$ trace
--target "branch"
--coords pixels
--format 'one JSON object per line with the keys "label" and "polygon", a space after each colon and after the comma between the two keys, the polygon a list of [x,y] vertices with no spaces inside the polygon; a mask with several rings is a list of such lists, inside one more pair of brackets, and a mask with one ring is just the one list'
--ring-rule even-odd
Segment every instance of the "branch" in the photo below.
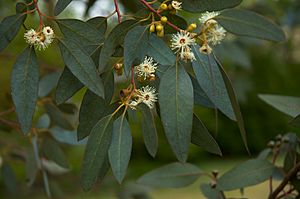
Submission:
{"label": "branch", "polygon": [[279,185],[274,191],[274,192],[269,195],[268,199],[276,199],[278,195],[285,187],[292,178],[296,175],[297,175],[297,173],[300,169],[300,162],[298,162],[293,169],[289,171],[283,180]]}
{"label": "branch", "polygon": [[117,1],[118,0],[114,0],[115,10],[116,14],[117,12],[118,19],[118,23],[121,23],[122,19],[121,15]]}
{"label": "branch", "polygon": [[[140,2],[146,6],[150,11],[154,13],[161,18],[162,16],[159,12],[152,8],[152,6],[145,0],[140,0]],[[165,23],[170,26],[172,28],[177,31],[181,31],[181,29],[175,25],[168,21]]]}

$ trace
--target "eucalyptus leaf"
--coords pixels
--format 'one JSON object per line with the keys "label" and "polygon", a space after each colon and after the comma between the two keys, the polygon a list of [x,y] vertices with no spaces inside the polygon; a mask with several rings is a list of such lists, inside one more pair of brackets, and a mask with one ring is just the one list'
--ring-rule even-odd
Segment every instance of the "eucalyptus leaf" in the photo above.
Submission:
{"label": "eucalyptus leaf", "polygon": [[54,72],[46,75],[42,78],[40,80],[39,85],[38,96],[41,98],[46,96],[54,89],[58,82],[59,78],[61,74],[61,72]]}
{"label": "eucalyptus leaf", "polygon": [[226,87],[224,80],[217,64],[212,56],[200,53],[199,51],[199,47],[200,46],[196,45],[191,47],[195,55],[196,60],[192,63],[196,78],[200,86],[209,98],[221,112],[231,119],[235,121],[236,119]]}
{"label": "eucalyptus leaf", "polygon": [[268,104],[280,111],[288,115],[293,117],[297,117],[300,113],[300,98],[298,97],[284,96],[276,95],[264,94],[260,94],[259,97],[261,99]]}
{"label": "eucalyptus leaf", "polygon": [[199,118],[195,115],[194,114],[193,122],[193,126],[192,135],[191,139],[192,143],[198,146],[211,153],[216,154],[222,156],[222,153],[218,144],[211,134],[209,133],[207,129]]}
{"label": "eucalyptus leaf", "polygon": [[35,111],[36,103],[38,97],[39,75],[39,68],[35,52],[33,48],[28,47],[19,55],[16,62],[13,67],[11,81],[11,92],[12,96],[19,122],[21,126],[23,133],[27,134],[31,127],[32,121],[33,116]]}
{"label": "eucalyptus leaf", "polygon": [[55,101],[59,104],[60,104],[66,101],[70,98],[78,91],[84,86],[72,73],[67,67],[65,67],[62,73],[58,82],[55,94]]}
{"label": "eucalyptus leaf", "polygon": [[72,1],[73,0],[58,0],[55,6],[54,10],[54,14],[55,16],[60,14]]}
{"label": "eucalyptus leaf", "polygon": [[194,102],[193,87],[191,80],[189,76],[182,65],[175,64],[177,66],[170,67],[166,73],[163,76],[160,83],[159,92],[159,101],[161,118],[164,129],[168,140],[174,153],[179,161],[184,162],[186,161],[188,154],[189,145],[191,141],[191,135],[193,115],[193,106]]}
{"label": "eucalyptus leaf", "polygon": [[123,180],[125,176],[126,172],[130,159],[132,147],[132,138],[129,124],[126,118],[122,115],[114,121],[113,125],[112,140],[108,152],[110,164],[114,175],[120,184]]}
{"label": "eucalyptus leaf", "polygon": [[275,41],[285,41],[285,34],[281,28],[268,19],[254,12],[249,11],[240,9],[230,9],[222,12],[219,16],[215,17],[216,20],[228,31],[234,34],[245,36],[253,37],[266,40]]}
{"label": "eucalyptus leaf", "polygon": [[142,124],[142,131],[145,145],[147,149],[147,150],[152,157],[156,157],[155,156],[157,152],[158,144],[157,130],[156,129],[154,116],[152,112],[147,105],[143,104],[141,104],[138,106],[138,110],[141,111],[142,115],[141,126]]}
{"label": "eucalyptus leaf", "polygon": [[275,168],[271,163],[266,160],[262,159],[252,159],[240,164],[229,171],[227,172],[218,179],[217,185],[217,189],[226,191],[229,190],[237,189],[246,187],[257,184],[258,184],[270,178]]}
{"label": "eucalyptus leaf", "polygon": [[131,68],[137,59],[139,63],[143,61],[146,56],[150,56],[157,62],[161,65],[174,65],[176,59],[173,52],[170,49],[165,43],[164,41],[153,34],[149,32],[149,28],[142,26],[138,26],[131,29],[127,34],[125,38],[124,45],[124,61],[125,73],[128,74]]}
{"label": "eucalyptus leaf", "polygon": [[172,163],[153,170],[145,174],[139,178],[137,182],[144,185],[157,187],[170,188],[176,188],[188,186],[196,181],[202,173],[202,171],[196,166],[189,163],[181,164],[183,163]]}
{"label": "eucalyptus leaf", "polygon": [[116,48],[123,43],[125,36],[130,29],[131,29],[138,24],[137,23],[135,20],[126,20],[116,26],[110,33],[106,39],[104,43],[103,48],[101,51],[99,59],[99,71],[104,71],[107,69],[107,65],[110,57],[114,54]]}
{"label": "eucalyptus leaf", "polygon": [[59,45],[63,59],[65,63],[72,73],[89,89],[101,97],[104,97],[104,86],[102,81],[98,74],[98,73],[94,64],[92,60],[89,55],[88,55],[76,44],[75,43],[68,40],[59,40]]}
{"label": "eucalyptus leaf", "polygon": [[15,38],[21,27],[26,17],[26,15],[22,14],[17,14],[15,15],[14,15],[6,17],[1,21],[0,26],[0,52],[9,45],[10,42]]}
{"label": "eucalyptus leaf", "polygon": [[183,9],[187,11],[198,13],[198,12],[215,11],[224,10],[222,9],[230,8],[234,7],[238,5],[243,1],[241,0],[182,0],[183,4]]}
{"label": "eucalyptus leaf", "polygon": [[213,188],[208,184],[202,184],[200,187],[201,190],[204,195],[207,199],[225,199],[223,193],[218,190]]}
{"label": "eucalyptus leaf", "polygon": [[82,168],[81,179],[81,184],[84,190],[88,192],[96,182],[98,178],[99,172],[105,163],[105,162],[111,141],[112,134],[113,128],[112,115],[108,115],[100,120],[94,127],[92,130],[86,146],[83,162]]}
{"label": "eucalyptus leaf", "polygon": [[79,141],[77,139],[77,133],[78,132],[74,131],[67,130],[57,126],[55,126],[51,128],[48,130],[52,133],[51,134],[55,139],[56,140],[61,143],[73,145],[85,145],[87,142],[87,138]]}
{"label": "eucalyptus leaf", "polygon": [[47,112],[51,120],[52,127],[53,125],[57,125],[65,129],[69,130],[73,130],[74,128],[74,126],[73,125],[65,114],[59,110],[60,109],[53,104],[51,103],[47,103],[44,105]]}
{"label": "eucalyptus leaf", "polygon": [[195,105],[204,106],[202,107],[211,108],[215,108],[215,106],[208,97],[206,93],[203,90],[196,79],[192,77],[191,78],[194,90],[194,101]]}

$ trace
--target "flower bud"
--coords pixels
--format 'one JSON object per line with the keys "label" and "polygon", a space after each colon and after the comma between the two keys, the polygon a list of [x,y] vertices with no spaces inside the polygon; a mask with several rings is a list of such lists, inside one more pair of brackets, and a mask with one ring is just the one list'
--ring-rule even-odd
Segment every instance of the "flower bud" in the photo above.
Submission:
{"label": "flower bud", "polygon": [[163,10],[167,10],[168,9],[168,5],[164,3],[163,2],[160,6],[161,9]]}
{"label": "flower bud", "polygon": [[162,23],[166,23],[168,21],[167,17],[163,16],[160,18],[160,19]]}
{"label": "flower bud", "polygon": [[211,54],[212,50],[212,48],[208,45],[204,45],[199,48],[200,53],[207,54]]}
{"label": "flower bud", "polygon": [[156,25],[156,30],[157,32],[161,32],[162,31],[164,27],[160,24]]}
{"label": "flower bud", "polygon": [[162,30],[157,32],[157,36],[160,37],[164,37],[164,29],[162,29]]}
{"label": "flower bud", "polygon": [[275,142],[271,140],[272,141],[269,141],[267,145],[269,148],[273,148],[275,146]]}
{"label": "flower bud", "polygon": [[151,33],[155,32],[155,25],[153,23],[150,27],[150,32],[153,32]]}
{"label": "flower bud", "polygon": [[187,31],[192,31],[196,29],[197,27],[198,26],[194,23],[193,23],[189,25],[187,29]]}

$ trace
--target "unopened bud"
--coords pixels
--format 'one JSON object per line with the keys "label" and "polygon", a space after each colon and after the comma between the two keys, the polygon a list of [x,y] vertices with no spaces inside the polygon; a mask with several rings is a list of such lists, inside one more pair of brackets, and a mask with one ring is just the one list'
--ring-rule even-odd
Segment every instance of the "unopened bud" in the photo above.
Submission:
{"label": "unopened bud", "polygon": [[154,31],[155,33],[155,25],[153,23],[150,27],[149,31],[153,33]]}
{"label": "unopened bud", "polygon": [[156,25],[156,30],[157,32],[161,32],[162,31],[164,27],[160,24]]}
{"label": "unopened bud", "polygon": [[163,2],[160,6],[161,9],[163,10],[167,10],[168,9],[168,5],[164,3]]}
{"label": "unopened bud", "polygon": [[192,31],[196,29],[197,27],[198,26],[194,23],[193,23],[189,25],[187,29],[187,31]]}
{"label": "unopened bud", "polygon": [[207,54],[211,54],[212,50],[212,48],[208,45],[204,45],[199,48],[200,53]]}
{"label": "unopened bud", "polygon": [[160,18],[160,20],[162,23],[166,23],[168,21],[167,17],[163,16]]}
{"label": "unopened bud", "polygon": [[157,31],[157,36],[160,37],[164,37],[164,29],[160,30],[162,31]]}

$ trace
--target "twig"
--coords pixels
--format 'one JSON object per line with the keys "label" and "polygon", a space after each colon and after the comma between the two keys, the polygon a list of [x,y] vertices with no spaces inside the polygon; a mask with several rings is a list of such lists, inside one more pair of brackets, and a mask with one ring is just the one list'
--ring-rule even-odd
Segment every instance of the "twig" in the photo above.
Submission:
{"label": "twig", "polygon": [[292,178],[297,175],[297,173],[300,169],[300,162],[298,162],[294,167],[294,168],[289,171],[283,180],[279,185],[274,191],[274,192],[269,195],[268,199],[276,199],[278,195],[285,187]]}
{"label": "twig", "polygon": [[13,108],[11,108],[5,111],[1,112],[0,113],[0,117],[11,113],[15,111],[15,110],[14,106]]}
{"label": "twig", "polygon": [[117,12],[118,19],[118,23],[121,23],[122,19],[121,15],[117,1],[118,0],[114,0],[115,10],[116,14]]}
{"label": "twig", "polygon": [[[162,15],[154,9],[152,7],[146,0],[140,0],[140,2],[146,6],[149,10],[157,15],[157,16],[162,17]],[[167,20],[166,24],[173,28],[173,29],[177,31],[181,31],[181,29],[175,25],[168,21]]]}

